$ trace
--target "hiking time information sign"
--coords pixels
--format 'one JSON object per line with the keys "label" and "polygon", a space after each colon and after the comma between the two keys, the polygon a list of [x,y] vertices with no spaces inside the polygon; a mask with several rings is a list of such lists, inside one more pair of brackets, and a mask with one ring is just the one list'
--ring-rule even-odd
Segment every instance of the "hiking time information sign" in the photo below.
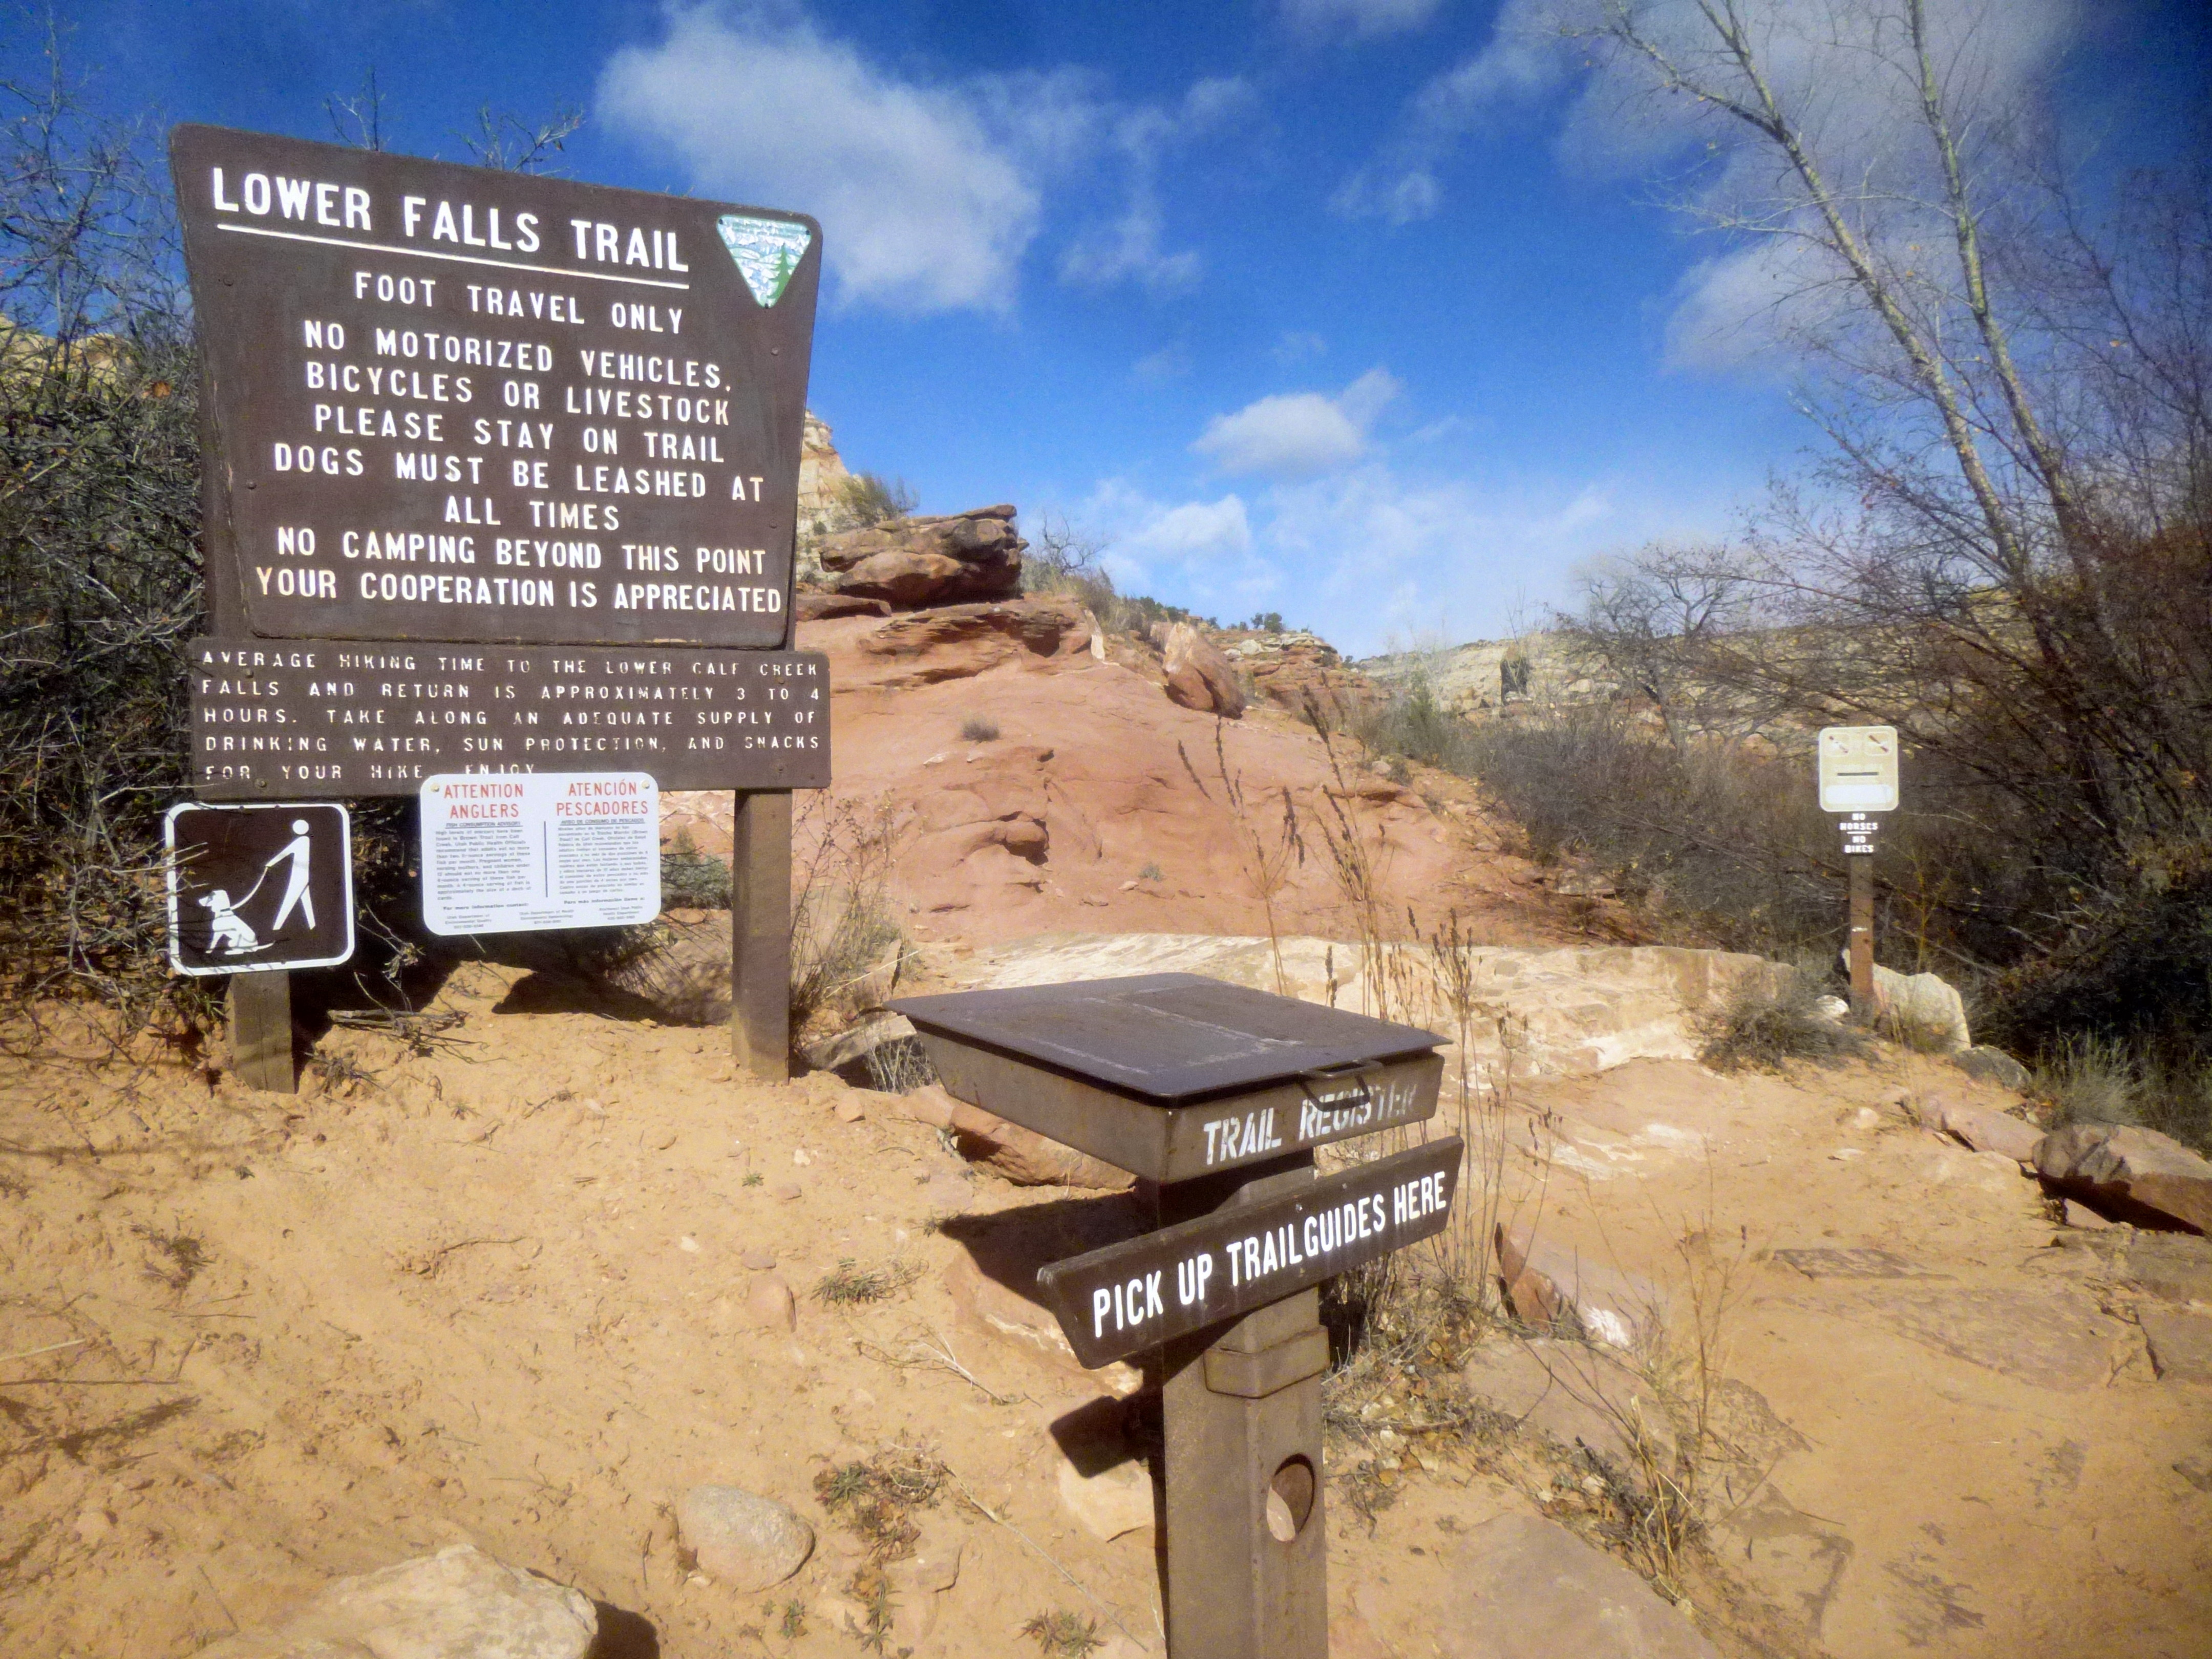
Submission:
{"label": "hiking time information sign", "polygon": [[796,216],[219,129],[184,125],[173,135],[172,160],[204,353],[210,447],[209,577],[216,635],[292,638],[621,644],[665,641],[773,650],[787,643],[799,452],[820,262],[818,228]]}

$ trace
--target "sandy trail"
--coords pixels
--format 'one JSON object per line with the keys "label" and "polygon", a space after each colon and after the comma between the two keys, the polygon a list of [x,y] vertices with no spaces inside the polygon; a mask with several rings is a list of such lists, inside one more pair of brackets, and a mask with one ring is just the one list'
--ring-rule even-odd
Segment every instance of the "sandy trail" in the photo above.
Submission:
{"label": "sandy trail", "polygon": [[[898,1645],[945,1656],[1025,1651],[1024,1620],[1063,1607],[1158,1652],[1152,1531],[1101,1540],[1071,1508],[1050,1425],[1102,1391],[1036,1339],[1036,1311],[981,1272],[1048,1213],[1066,1239],[1115,1222],[1116,1199],[1014,1188],[963,1165],[931,1130],[825,1077],[775,1089],[735,1083],[721,1034],[541,1007],[513,970],[477,964],[457,972],[438,1005],[466,1015],[452,1043],[418,1055],[388,1036],[339,1031],[324,1042],[371,1077],[279,1100],[175,1066],[126,1074],[50,1060],[9,1078],[0,1115],[0,1353],[52,1350],[0,1366],[0,1626],[18,1653],[172,1656],[276,1617],[320,1583],[465,1537],[600,1601],[608,1654],[850,1653],[856,1542],[817,1502],[816,1474],[900,1442],[927,1448],[957,1480],[920,1520],[925,1555],[961,1554],[952,1586],[907,1594]],[[1723,1370],[1739,1417],[1765,1437],[1695,1590],[1696,1622],[1724,1651],[2186,1656],[2212,1646],[2212,1389],[2154,1375],[2136,1325],[2144,1239],[2057,1232],[2030,1182],[1909,1124],[1898,1102],[1965,1085],[1952,1067],[1896,1056],[1835,1074],[1717,1079],[1690,1062],[1651,1062],[1523,1088],[1508,1184],[1552,1235],[1663,1285],[1679,1309],[1705,1261],[1741,1262]],[[1372,1528],[1333,1489],[1331,1590],[1340,1654],[1421,1654],[1473,1619],[1443,1554],[1492,1516],[1548,1513],[1587,1527],[1589,1505],[1524,1433],[1367,1480]],[[773,1595],[743,1596],[689,1573],[669,1516],[678,1493],[700,1481],[732,1482],[787,1501],[821,1532],[816,1559]],[[809,1294],[843,1262],[910,1279],[884,1300],[841,1309]],[[1901,1260],[1906,1277],[1844,1278],[1772,1253],[1869,1247]],[[800,1295],[795,1331],[749,1327],[749,1294],[772,1274]],[[2207,1295],[2204,1252],[2182,1250],[2160,1295]],[[1340,1473],[1388,1445],[1356,1433],[1331,1449]],[[1082,1498],[1127,1500],[1134,1465]],[[780,1633],[790,1602],[805,1608],[805,1634]]]}

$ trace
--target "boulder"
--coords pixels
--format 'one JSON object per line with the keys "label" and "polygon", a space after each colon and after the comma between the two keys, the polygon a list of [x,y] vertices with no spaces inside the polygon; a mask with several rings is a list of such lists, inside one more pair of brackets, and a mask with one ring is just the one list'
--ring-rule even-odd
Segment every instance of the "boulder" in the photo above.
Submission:
{"label": "boulder", "polygon": [[1953,1063],[1977,1080],[1992,1083],[2016,1092],[2026,1090],[2030,1079],[2027,1069],[2021,1062],[2000,1048],[1978,1044],[1959,1050],[1950,1056]]}
{"label": "boulder", "polygon": [[940,1084],[933,1084],[894,1097],[896,1109],[905,1115],[950,1133],[963,1157],[997,1173],[1015,1185],[1054,1185],[1103,1191],[1121,1191],[1133,1186],[1134,1178],[1131,1174],[952,1097]]}
{"label": "boulder", "polygon": [[500,1562],[467,1543],[365,1574],[336,1581],[284,1624],[274,1630],[239,1635],[201,1650],[202,1659],[580,1659],[594,1645],[599,1626],[593,1603],[580,1592]]}
{"label": "boulder", "polygon": [[2024,1164],[2033,1164],[2044,1132],[2034,1126],[2002,1112],[1952,1101],[1938,1101],[1934,1113],[1940,1127],[1977,1152],[1996,1152]]}
{"label": "boulder", "polygon": [[1936,1044],[1938,1052],[1952,1054],[1972,1047],[1962,998],[1957,988],[1936,975],[1926,973],[1906,975],[1875,963],[1874,969],[1875,999],[1878,1008],[1895,1019],[1918,1028]]}
{"label": "boulder", "polygon": [[2212,1164],[2156,1131],[2129,1126],[2077,1122],[2053,1132],[2040,1141],[2033,1158],[2039,1175],[2061,1191],[2083,1195],[2122,1218],[2139,1217],[2203,1234],[2212,1231]]}
{"label": "boulder", "polygon": [[1226,656],[1209,639],[1189,623],[1177,622],[1167,629],[1163,645],[1168,697],[1182,707],[1231,719],[1240,718],[1247,704],[1236,672]]}
{"label": "boulder", "polygon": [[950,1127],[961,1155],[989,1169],[1017,1186],[1049,1185],[1102,1191],[1120,1191],[1132,1187],[1134,1176],[1103,1161],[962,1102],[954,1111]]}
{"label": "boulder", "polygon": [[877,599],[900,610],[1010,598],[1019,592],[1024,541],[1012,526],[1015,508],[1003,504],[949,515],[902,519],[826,538],[816,552],[832,592],[845,597]]}
{"label": "boulder", "polygon": [[1650,1348],[1664,1329],[1666,1299],[1657,1286],[1638,1276],[1603,1266],[1570,1246],[1539,1237],[1531,1224],[1500,1224],[1495,1232],[1500,1273],[1516,1314],[1528,1324],[1550,1328],[1564,1326],[1577,1329],[1593,1342],[1623,1350],[1639,1351]]}
{"label": "boulder", "polygon": [[676,1519],[684,1544],[696,1556],[700,1570],[716,1581],[747,1594],[781,1583],[798,1571],[813,1551],[814,1535],[810,1526],[784,1504],[735,1486],[709,1485],[690,1488],[678,1499]]}

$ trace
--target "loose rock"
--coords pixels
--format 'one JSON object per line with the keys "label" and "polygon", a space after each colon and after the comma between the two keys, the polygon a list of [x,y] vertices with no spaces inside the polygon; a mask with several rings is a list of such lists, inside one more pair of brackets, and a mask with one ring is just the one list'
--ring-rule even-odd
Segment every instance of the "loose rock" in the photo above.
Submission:
{"label": "loose rock", "polygon": [[2156,1131],[2127,1126],[2083,1123],[2067,1126],[2042,1139],[2035,1155],[2036,1167],[2044,1178],[2063,1191],[2083,1194],[2121,1213],[2135,1212],[2201,1233],[2212,1231],[2212,1164]]}
{"label": "loose rock", "polygon": [[1226,656],[1191,623],[1178,622],[1167,630],[1164,648],[1167,694],[1170,700],[1186,708],[1231,719],[1240,718],[1246,707],[1245,697],[1235,671]]}
{"label": "loose rock", "polygon": [[2030,1079],[2026,1067],[2003,1050],[1987,1045],[1976,1045],[1960,1050],[1950,1056],[1952,1061],[1972,1078],[2016,1091],[2025,1090]]}
{"label": "loose rock", "polygon": [[356,1655],[388,1659],[581,1659],[599,1634],[594,1605],[578,1590],[535,1577],[464,1544],[367,1574],[336,1581],[287,1623],[270,1632],[240,1635],[201,1650],[201,1659],[347,1659]]}
{"label": "loose rock", "polygon": [[1941,976],[1929,973],[1905,975],[1876,963],[1874,970],[1876,1006],[1899,1020],[1917,1027],[1944,1053],[1956,1053],[1970,1049],[1972,1043],[1960,992]]}
{"label": "loose rock", "polygon": [[2007,1114],[1954,1102],[1938,1102],[1935,1113],[1941,1127],[1966,1146],[1978,1152],[1995,1152],[2025,1164],[2033,1164],[2044,1133],[2034,1126]]}
{"label": "loose rock", "polygon": [[1098,1159],[964,1103],[957,1103],[949,1126],[962,1155],[994,1170],[1018,1186],[1051,1185],[1105,1191],[1121,1191],[1132,1186],[1134,1176]]}
{"label": "loose rock", "polygon": [[1664,1328],[1665,1301],[1660,1288],[1640,1277],[1601,1265],[1570,1247],[1541,1239],[1528,1224],[1509,1227],[1501,1222],[1496,1234],[1500,1270],[1516,1311],[1528,1323],[1547,1327],[1572,1323],[1591,1340],[1611,1347],[1634,1350],[1648,1346]]}
{"label": "loose rock", "polygon": [[732,1486],[700,1486],[685,1492],[678,1500],[676,1519],[684,1544],[696,1555],[701,1571],[743,1592],[757,1591],[784,1581],[798,1571],[811,1553],[815,1537],[810,1526],[784,1504]]}
{"label": "loose rock", "polygon": [[788,1332],[795,1327],[795,1297],[787,1284],[779,1277],[770,1275],[754,1281],[747,1289],[739,1313],[740,1322],[747,1328]]}

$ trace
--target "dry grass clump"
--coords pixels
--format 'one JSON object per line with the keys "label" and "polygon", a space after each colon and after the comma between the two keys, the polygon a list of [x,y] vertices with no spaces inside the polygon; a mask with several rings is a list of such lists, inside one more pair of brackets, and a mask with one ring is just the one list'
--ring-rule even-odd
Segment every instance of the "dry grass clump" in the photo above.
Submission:
{"label": "dry grass clump", "polygon": [[1736,987],[1724,1003],[1699,1021],[1700,1060],[1717,1070],[1779,1069],[1794,1060],[1830,1065],[1870,1054],[1873,1042],[1866,1031],[1834,1017],[1820,1006],[1826,994],[1818,980],[1801,969],[1784,968],[1767,978],[1747,977]]}
{"label": "dry grass clump", "polygon": [[804,796],[796,813],[791,957],[790,1022],[794,1041],[810,1026],[841,1026],[890,995],[905,957],[906,944],[886,890],[897,850],[897,834],[885,801],[868,806],[832,799],[825,793]]}
{"label": "dry grass clump", "polygon": [[966,717],[959,729],[962,739],[973,743],[982,744],[996,741],[1001,735],[1001,729],[998,722],[988,715],[975,714]]}
{"label": "dry grass clump", "polygon": [[920,1270],[910,1263],[893,1262],[879,1268],[860,1269],[853,1259],[845,1258],[820,1279],[811,1293],[817,1300],[832,1306],[857,1306],[886,1299],[916,1279]]}
{"label": "dry grass clump", "polygon": [[2212,1150],[2212,1065],[2154,1053],[2146,1057],[2119,1041],[2097,1035],[2079,1035],[2063,1041],[2033,1072],[2031,1092],[2045,1103],[2045,1122],[2053,1128],[2076,1122],[2148,1127],[2203,1152]]}
{"label": "dry grass clump", "polygon": [[921,1535],[912,1516],[914,1511],[935,1505],[949,1473],[940,1460],[915,1447],[896,1445],[879,1449],[869,1457],[822,1470],[815,1478],[814,1490],[825,1511],[861,1540],[873,1562],[890,1561],[908,1553]]}
{"label": "dry grass clump", "polygon": [[1057,1609],[1032,1616],[1022,1627],[1022,1633],[1034,1640],[1048,1659],[1081,1659],[1105,1644],[1095,1619],[1085,1619],[1069,1610]]}

